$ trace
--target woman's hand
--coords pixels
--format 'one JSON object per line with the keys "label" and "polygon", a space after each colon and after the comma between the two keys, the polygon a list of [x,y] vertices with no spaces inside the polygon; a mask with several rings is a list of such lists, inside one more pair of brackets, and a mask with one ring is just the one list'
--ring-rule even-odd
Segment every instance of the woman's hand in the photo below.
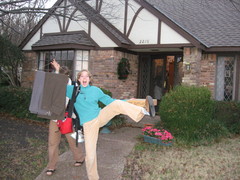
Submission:
{"label": "woman's hand", "polygon": [[51,63],[51,64],[55,70],[57,74],[58,72],[59,74],[60,66],[56,60],[54,58]]}

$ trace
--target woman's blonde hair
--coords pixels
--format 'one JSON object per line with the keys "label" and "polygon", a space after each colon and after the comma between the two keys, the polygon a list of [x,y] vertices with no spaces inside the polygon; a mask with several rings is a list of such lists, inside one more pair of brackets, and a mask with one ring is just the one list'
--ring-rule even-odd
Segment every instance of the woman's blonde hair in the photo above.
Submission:
{"label": "woman's blonde hair", "polygon": [[77,80],[80,85],[79,79],[81,75],[83,72],[87,72],[88,75],[90,80],[89,84],[92,85],[92,81],[93,81],[92,75],[90,71],[86,69],[82,69],[79,73],[78,71],[77,78]]}

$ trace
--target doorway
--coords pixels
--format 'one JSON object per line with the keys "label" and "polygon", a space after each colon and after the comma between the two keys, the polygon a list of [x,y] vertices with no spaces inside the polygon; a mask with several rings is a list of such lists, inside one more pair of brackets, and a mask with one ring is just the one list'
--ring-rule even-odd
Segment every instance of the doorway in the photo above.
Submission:
{"label": "doorway", "polygon": [[145,56],[140,56],[139,71],[139,78],[138,97],[140,98],[144,98],[148,95],[152,96],[155,99],[161,100],[162,96],[171,90],[175,86],[180,84],[183,75],[182,70],[182,55],[157,55],[152,56],[148,55],[143,55]]}

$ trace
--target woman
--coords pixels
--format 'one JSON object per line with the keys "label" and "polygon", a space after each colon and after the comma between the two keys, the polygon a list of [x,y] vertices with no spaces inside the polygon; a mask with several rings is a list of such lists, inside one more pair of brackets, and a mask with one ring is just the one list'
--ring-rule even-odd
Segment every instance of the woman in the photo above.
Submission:
{"label": "woman", "polygon": [[[77,79],[80,85],[79,93],[77,97],[76,102],[74,105],[77,112],[80,118],[80,123],[83,127],[84,131],[86,158],[85,157],[86,163],[87,174],[89,180],[98,180],[99,178],[97,167],[97,162],[96,149],[98,137],[99,129],[101,127],[108,123],[114,116],[121,114],[127,115],[131,118],[136,122],[140,121],[145,115],[155,116],[155,110],[152,98],[148,96],[146,101],[148,110],[147,110],[142,107],[134,105],[125,101],[121,100],[114,99],[107,95],[99,88],[91,85],[92,77],[91,73],[87,70],[82,70],[77,74]],[[71,98],[73,90],[73,86],[69,85],[67,87],[67,97]],[[102,110],[98,105],[99,101],[106,105]]]}
{"label": "woman", "polygon": [[[46,174],[50,176],[55,172],[57,162],[59,154],[59,146],[61,138],[61,134],[57,125],[57,120],[50,120],[49,129],[48,144],[48,148],[49,162],[48,162]],[[84,161],[85,157],[84,153],[83,152],[83,146],[82,144],[78,144],[78,147],[76,147],[76,140],[71,137],[71,133],[67,134],[65,134],[67,140],[70,148],[73,154],[73,156],[75,160],[74,166],[77,167],[82,165]],[[67,75],[69,75],[69,70],[66,66],[62,66],[60,69],[60,66],[58,65],[59,67],[56,67],[56,73],[61,73]],[[69,77],[69,81],[68,84],[71,85],[72,83],[71,79]],[[66,97],[66,107],[69,99],[69,98]]]}

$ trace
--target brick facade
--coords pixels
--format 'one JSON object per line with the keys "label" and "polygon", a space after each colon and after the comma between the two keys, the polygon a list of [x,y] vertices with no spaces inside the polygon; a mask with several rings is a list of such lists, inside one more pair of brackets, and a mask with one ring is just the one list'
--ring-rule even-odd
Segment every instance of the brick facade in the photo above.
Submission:
{"label": "brick facade", "polygon": [[23,64],[22,79],[21,84],[23,87],[27,87],[28,88],[32,87],[34,79],[35,70],[37,70],[37,55],[36,53],[31,51],[32,52],[27,52],[23,53],[25,54],[26,61]]}
{"label": "brick facade", "polygon": [[203,54],[201,61],[200,67],[201,67],[200,81],[200,85],[205,86],[209,88],[211,92],[213,97],[215,97],[215,84],[216,70],[216,66],[217,58],[216,54]]}
{"label": "brick facade", "polygon": [[[216,70],[216,54],[202,54],[202,52],[200,49],[193,47],[195,48],[184,48],[183,60],[184,62],[183,70],[184,74],[183,79],[183,84],[199,86],[205,86],[209,88],[211,92],[213,97],[214,97],[215,80]],[[190,64],[190,70],[186,69],[187,64]]]}
{"label": "brick facade", "polygon": [[[114,50],[90,50],[89,69],[93,75],[93,85],[109,90],[112,94],[113,98],[122,99],[135,98],[137,97],[138,79],[138,66],[139,68],[138,59],[138,55],[130,54]],[[184,48],[183,62],[183,66],[179,66],[178,68],[183,68],[180,70],[182,77],[182,84],[192,85],[197,86],[205,86],[209,88],[214,98],[215,79],[216,71],[216,54],[202,54],[201,50],[194,48]],[[25,52],[26,60],[23,66],[22,81],[22,87],[32,87],[34,79],[34,73],[37,68],[37,54],[34,52]],[[126,80],[118,80],[117,67],[118,63],[122,57],[129,59],[131,72]],[[186,66],[189,62],[190,66],[190,70],[186,70]]]}
{"label": "brick facade", "polygon": [[[89,68],[90,71],[93,75],[93,85],[103,88],[112,92],[113,98],[121,99],[125,99],[132,98],[137,96],[138,74],[138,56],[117,51],[113,50],[104,50],[94,51],[90,51]],[[22,87],[32,87],[34,79],[34,73],[37,68],[37,54],[33,52],[25,52],[26,59],[27,59],[23,66],[22,83]],[[118,63],[122,57],[129,58],[131,72],[126,80],[119,80],[117,73],[117,67]]]}
{"label": "brick facade", "polygon": [[[137,96],[138,74],[138,56],[113,50],[101,50],[97,51],[91,51],[90,53],[89,70],[92,72],[93,76],[93,85],[106,89],[112,92],[112,96],[115,98],[119,99],[123,99],[132,98]],[[117,69],[118,63],[122,57],[124,57],[128,59],[130,63],[130,66],[131,72],[126,80],[119,80],[118,78]]]}

